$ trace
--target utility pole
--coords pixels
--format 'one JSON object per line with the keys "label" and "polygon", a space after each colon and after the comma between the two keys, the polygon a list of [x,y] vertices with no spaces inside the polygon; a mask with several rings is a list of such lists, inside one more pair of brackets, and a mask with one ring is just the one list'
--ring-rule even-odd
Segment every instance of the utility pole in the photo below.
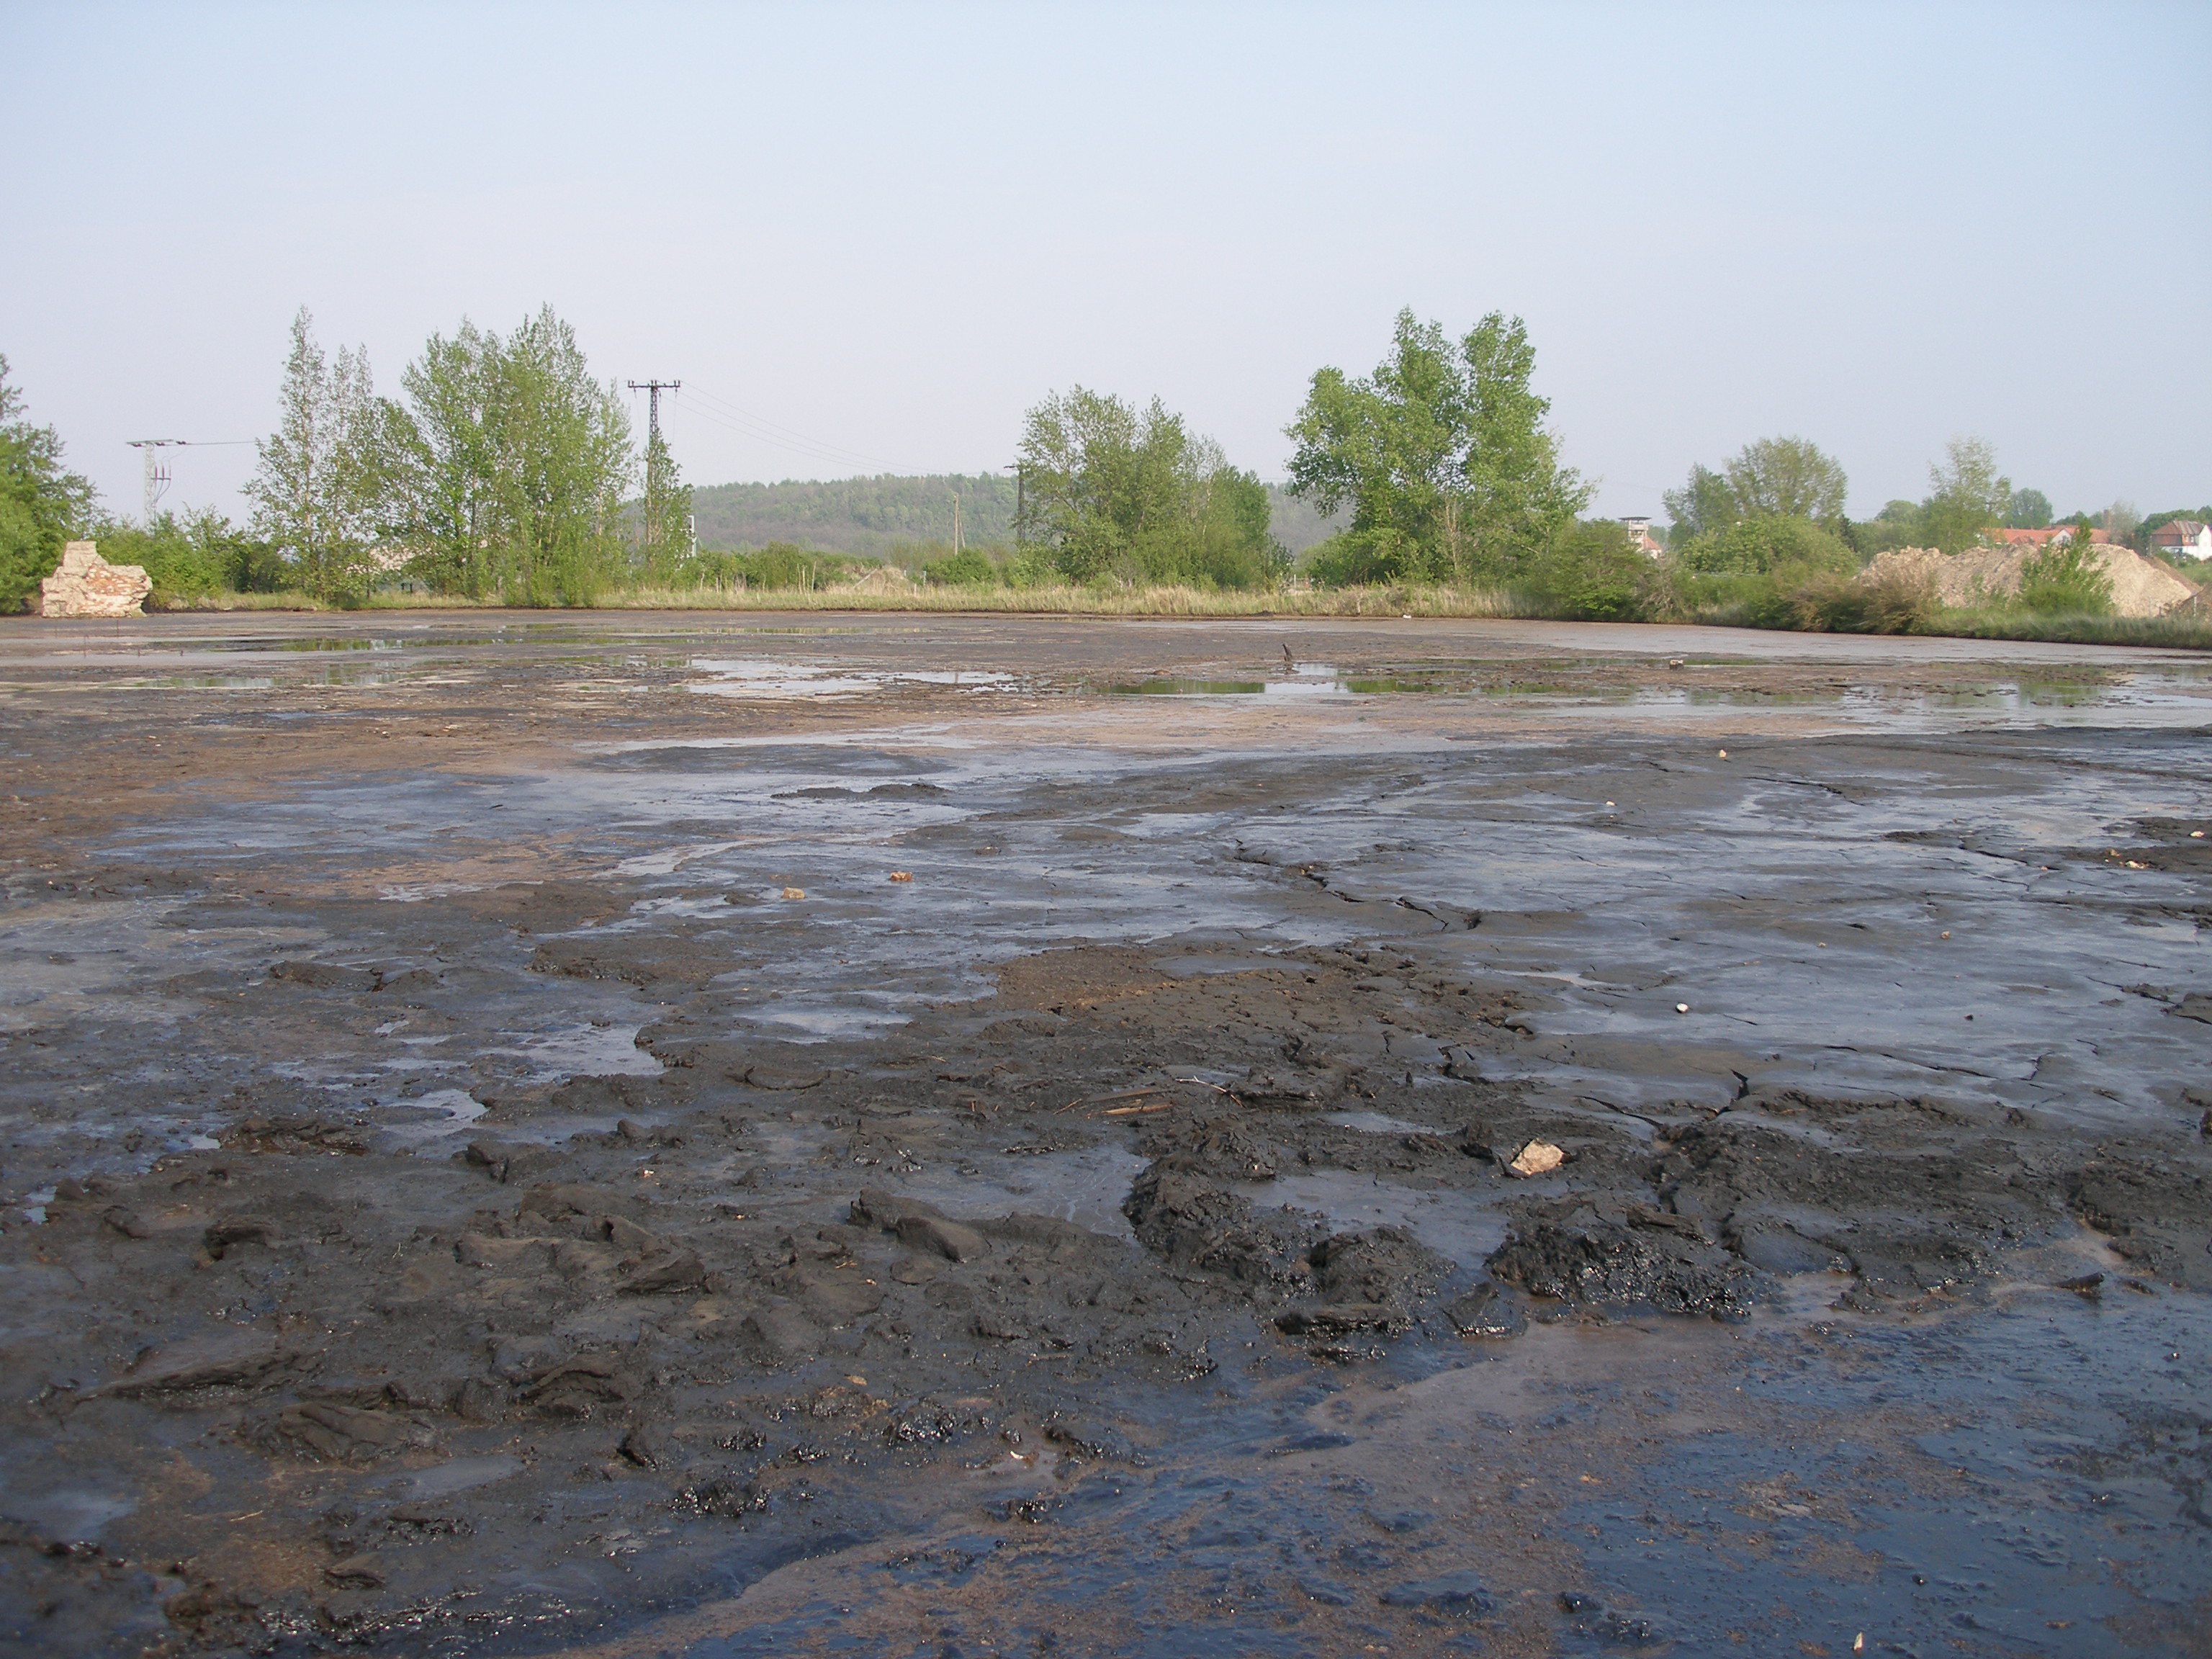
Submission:
{"label": "utility pole", "polygon": [[648,392],[649,429],[646,511],[646,535],[648,544],[658,537],[658,526],[654,520],[654,511],[659,503],[660,480],[654,476],[655,459],[660,449],[659,416],[659,400],[661,391],[679,391],[681,381],[649,379],[647,382],[628,381],[628,388],[634,392],[642,389]]}
{"label": "utility pole", "polygon": [[961,551],[962,543],[961,505],[958,490],[956,486],[952,492],[953,520],[952,550],[956,556]]}
{"label": "utility pole", "polygon": [[159,453],[164,448],[185,445],[189,441],[176,439],[149,439],[128,441],[130,447],[141,449],[143,461],[143,511],[147,528],[150,531],[154,522],[156,503],[171,484],[172,475],[165,459]]}
{"label": "utility pole", "polygon": [[663,381],[657,380],[649,380],[644,383],[630,380],[627,384],[629,390],[647,390],[649,398],[649,441],[657,441],[659,434],[659,396],[663,390],[672,392],[679,390],[681,382],[678,380]]}

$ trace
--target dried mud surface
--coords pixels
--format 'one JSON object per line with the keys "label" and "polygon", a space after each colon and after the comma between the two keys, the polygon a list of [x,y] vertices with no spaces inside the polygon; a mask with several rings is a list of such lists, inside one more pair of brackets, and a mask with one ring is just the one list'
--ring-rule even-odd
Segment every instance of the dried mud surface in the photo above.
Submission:
{"label": "dried mud surface", "polygon": [[31,1653],[1709,1653],[2203,1654],[2212,1620],[2212,686],[2197,662],[2151,653],[1509,624],[1187,624],[895,617],[489,623],[476,617],[0,625],[0,1651]]}

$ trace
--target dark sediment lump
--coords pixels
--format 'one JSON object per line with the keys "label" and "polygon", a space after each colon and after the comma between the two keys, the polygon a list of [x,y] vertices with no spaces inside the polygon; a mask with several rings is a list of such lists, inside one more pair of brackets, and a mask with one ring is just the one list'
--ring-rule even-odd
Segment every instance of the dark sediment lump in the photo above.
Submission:
{"label": "dark sediment lump", "polygon": [[[186,699],[124,732],[100,667],[27,656],[9,706],[4,1034],[0,1651],[33,1653],[1770,1651],[2190,1652],[2211,1614],[2212,1083],[2204,726],[1978,728],[1940,703],[1990,666],[1887,653],[1729,668],[1726,760],[1686,701],[1642,726],[1616,708],[1683,647],[1549,648],[1334,628],[1312,643],[1368,671],[1461,675],[1464,695],[1241,708],[1069,690],[1163,666],[1199,685],[1266,677],[1243,633],[1009,626],[995,641],[951,622],[774,646],[878,678],[850,700],[739,703],[620,636],[453,643],[430,670],[298,707]],[[127,742],[185,767],[108,799],[86,782],[84,757]],[[988,699],[900,672],[993,650]],[[1480,696],[1517,674],[1565,692],[1487,726]],[[1778,702],[1835,682],[1837,707],[1813,720]],[[2203,708],[2182,673],[2140,708]]]}

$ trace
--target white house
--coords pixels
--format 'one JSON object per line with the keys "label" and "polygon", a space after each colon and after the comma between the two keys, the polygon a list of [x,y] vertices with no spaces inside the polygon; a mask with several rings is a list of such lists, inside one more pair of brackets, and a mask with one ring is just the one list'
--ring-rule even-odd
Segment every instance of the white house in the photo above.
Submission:
{"label": "white house", "polygon": [[2199,560],[2212,559],[2212,526],[2202,521],[2185,519],[2171,521],[2151,532],[2152,544],[2156,550],[2169,556],[2185,556]]}

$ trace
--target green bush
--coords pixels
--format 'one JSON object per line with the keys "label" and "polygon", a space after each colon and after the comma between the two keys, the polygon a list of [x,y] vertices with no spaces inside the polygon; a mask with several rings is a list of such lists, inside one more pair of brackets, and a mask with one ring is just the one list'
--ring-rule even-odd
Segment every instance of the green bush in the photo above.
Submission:
{"label": "green bush", "polygon": [[1637,548],[1625,526],[1612,520],[1579,520],[1557,533],[1546,550],[1531,562],[1527,585],[1559,614],[1581,620],[1635,621],[1649,614],[1660,582],[1650,559]]}
{"label": "green bush", "polygon": [[169,512],[158,514],[150,528],[112,520],[94,525],[94,532],[100,556],[111,564],[143,568],[153,584],[149,606],[156,610],[184,605],[224,592],[275,592],[288,585],[295,573],[269,544],[244,532],[216,510],[204,508],[180,519]]}
{"label": "green bush", "polygon": [[40,583],[58,567],[64,540],[63,535],[42,524],[30,504],[0,492],[0,613],[19,611],[38,592]]}
{"label": "green bush", "polygon": [[1858,568],[1858,557],[1841,538],[1807,518],[1770,515],[1744,519],[1720,531],[1692,538],[1672,555],[1678,568],[1698,575],[1761,575],[1791,568],[1847,574]]}
{"label": "green bush", "polygon": [[750,589],[817,591],[844,577],[855,561],[781,542],[771,542],[759,550],[746,552],[705,550],[682,562],[672,573],[672,585],[680,587],[733,587],[740,582]]}
{"label": "green bush", "polygon": [[1003,568],[1003,574],[1009,585],[1018,589],[1034,588],[1053,585],[1066,580],[1060,569],[1053,548],[1032,542],[1019,549]]}
{"label": "green bush", "polygon": [[1790,625],[1805,631],[1886,634],[1911,634],[1934,631],[1937,606],[1931,584],[1894,575],[1873,582],[1822,570],[1800,581],[1788,598],[1796,619]]}
{"label": "green bush", "polygon": [[1376,586],[1393,581],[1402,561],[1399,550],[1387,532],[1340,532],[1310,549],[1302,559],[1304,569],[1317,583],[1331,587]]}
{"label": "green bush", "polygon": [[2112,581],[2096,558],[2094,547],[2083,532],[2063,544],[2055,543],[2022,562],[2021,602],[2026,608],[2039,614],[2110,615],[2112,610]]}
{"label": "green bush", "polygon": [[956,586],[994,586],[999,580],[998,568],[986,554],[971,547],[942,558],[927,562],[921,567],[924,580],[933,585]]}

